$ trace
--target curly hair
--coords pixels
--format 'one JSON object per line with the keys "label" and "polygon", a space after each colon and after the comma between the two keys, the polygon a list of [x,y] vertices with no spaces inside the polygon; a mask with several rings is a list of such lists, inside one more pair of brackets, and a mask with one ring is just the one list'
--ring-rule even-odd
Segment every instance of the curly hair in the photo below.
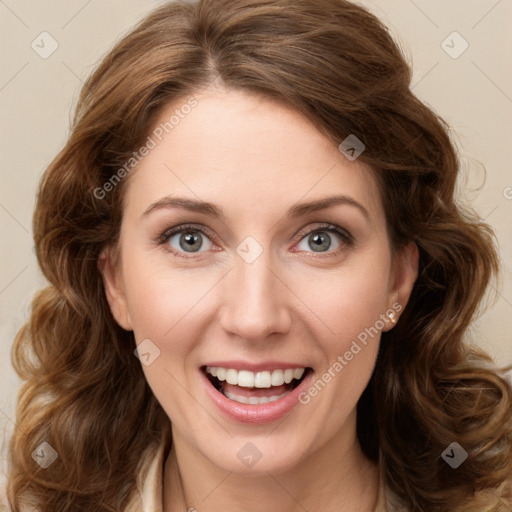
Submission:
{"label": "curly hair", "polygon": [[[30,318],[16,336],[12,354],[14,367],[24,381],[18,398],[16,424],[9,448],[8,498],[14,512],[29,502],[44,512],[121,511],[130,498],[144,454],[164,436],[170,447],[170,421],[151,391],[134,353],[134,333],[123,330],[112,318],[97,261],[104,247],[116,247],[122,218],[125,181],[118,171],[144,142],[162,108],[177,99],[191,97],[216,79],[230,89],[244,90],[291,106],[307,118],[337,146],[350,134],[355,134],[367,147],[359,159],[372,167],[379,183],[392,245],[396,250],[413,240],[420,250],[419,274],[409,301],[396,327],[383,335],[375,371],[358,404],[357,435],[365,455],[381,464],[386,484],[412,512],[467,512],[502,511],[504,500],[511,500],[512,448],[512,389],[487,356],[467,341],[467,331],[499,266],[493,231],[454,197],[459,161],[445,121],[415,97],[410,89],[411,69],[386,27],[363,7],[344,0],[202,0],[197,3],[169,3],[155,10],[114,46],[90,76],[80,94],[67,143],[46,170],[40,184],[33,221],[37,259],[49,285],[34,297]],[[441,459],[441,452],[455,440],[470,454],[455,472]],[[30,455],[45,440],[59,453],[58,461],[43,471]]]}

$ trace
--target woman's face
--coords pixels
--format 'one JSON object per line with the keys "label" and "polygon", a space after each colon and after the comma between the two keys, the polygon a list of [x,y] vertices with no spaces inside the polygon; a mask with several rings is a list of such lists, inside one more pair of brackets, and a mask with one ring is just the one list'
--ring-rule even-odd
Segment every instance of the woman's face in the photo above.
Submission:
{"label": "woman's face", "polygon": [[[390,329],[407,301],[416,275],[417,255],[414,245],[393,256],[388,237],[384,212],[376,182],[369,167],[344,155],[297,112],[272,101],[237,91],[209,90],[195,97],[194,108],[180,109],[186,98],[163,111],[151,136],[155,143],[128,179],[119,245],[120,260],[115,264],[102,258],[102,271],[113,314],[123,328],[133,330],[146,379],[171,421],[176,449],[230,472],[286,470],[327,449],[341,454],[355,443],[356,404],[371,376],[379,347],[380,331]],[[180,121],[161,130],[178,108]]]}

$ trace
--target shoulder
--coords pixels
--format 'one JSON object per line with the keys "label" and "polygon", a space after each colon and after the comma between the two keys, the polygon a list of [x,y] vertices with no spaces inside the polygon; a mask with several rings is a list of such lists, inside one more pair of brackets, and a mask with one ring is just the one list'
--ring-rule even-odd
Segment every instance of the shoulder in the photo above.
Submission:
{"label": "shoulder", "polygon": [[379,489],[377,503],[374,512],[410,512],[410,508],[406,507],[402,500],[401,501],[386,484],[384,476],[384,472],[381,465],[379,465]]}
{"label": "shoulder", "polygon": [[[488,506],[495,507],[492,510],[498,512],[512,511],[512,478],[504,482],[497,488],[484,489],[474,494],[452,512],[482,512],[491,510]],[[411,508],[405,505],[403,501],[386,485],[382,470],[380,467],[380,482],[378,502],[374,512],[411,512]]]}
{"label": "shoulder", "polygon": [[152,445],[147,449],[142,461],[136,484],[136,488],[133,493],[132,498],[123,512],[162,512],[163,506],[162,498],[163,480],[163,469],[165,461],[165,442],[158,445]]}

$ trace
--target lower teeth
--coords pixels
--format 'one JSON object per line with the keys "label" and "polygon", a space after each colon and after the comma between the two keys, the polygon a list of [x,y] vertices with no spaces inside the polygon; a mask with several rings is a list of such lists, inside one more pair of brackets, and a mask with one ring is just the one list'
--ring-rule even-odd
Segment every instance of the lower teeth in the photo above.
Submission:
{"label": "lower teeth", "polygon": [[278,400],[288,394],[291,391],[287,391],[280,395],[267,397],[257,397],[253,396],[249,397],[241,396],[232,394],[226,391],[222,390],[222,393],[229,399],[240,403],[254,405],[262,404]]}

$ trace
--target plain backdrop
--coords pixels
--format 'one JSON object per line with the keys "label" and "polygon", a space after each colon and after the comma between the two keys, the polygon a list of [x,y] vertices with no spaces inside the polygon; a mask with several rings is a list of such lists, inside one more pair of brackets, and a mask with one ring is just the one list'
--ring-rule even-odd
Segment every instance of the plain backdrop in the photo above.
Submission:
{"label": "plain backdrop", "polygon": [[[15,403],[19,382],[9,362],[13,336],[28,317],[30,301],[35,291],[44,285],[33,251],[31,224],[36,188],[42,173],[66,141],[72,109],[83,81],[114,43],[151,9],[165,2],[134,0],[0,0],[1,71],[0,76],[0,225],[1,229],[0,276],[0,430],[7,436],[15,426]],[[460,193],[495,230],[500,246],[502,271],[497,300],[474,326],[470,333],[472,341],[488,351],[499,365],[512,364],[512,176],[510,163],[512,122],[512,69],[510,65],[512,2],[507,0],[368,0],[360,2],[381,18],[390,29],[413,67],[413,92],[450,124],[462,161]],[[1,464],[6,454],[0,453]]]}

